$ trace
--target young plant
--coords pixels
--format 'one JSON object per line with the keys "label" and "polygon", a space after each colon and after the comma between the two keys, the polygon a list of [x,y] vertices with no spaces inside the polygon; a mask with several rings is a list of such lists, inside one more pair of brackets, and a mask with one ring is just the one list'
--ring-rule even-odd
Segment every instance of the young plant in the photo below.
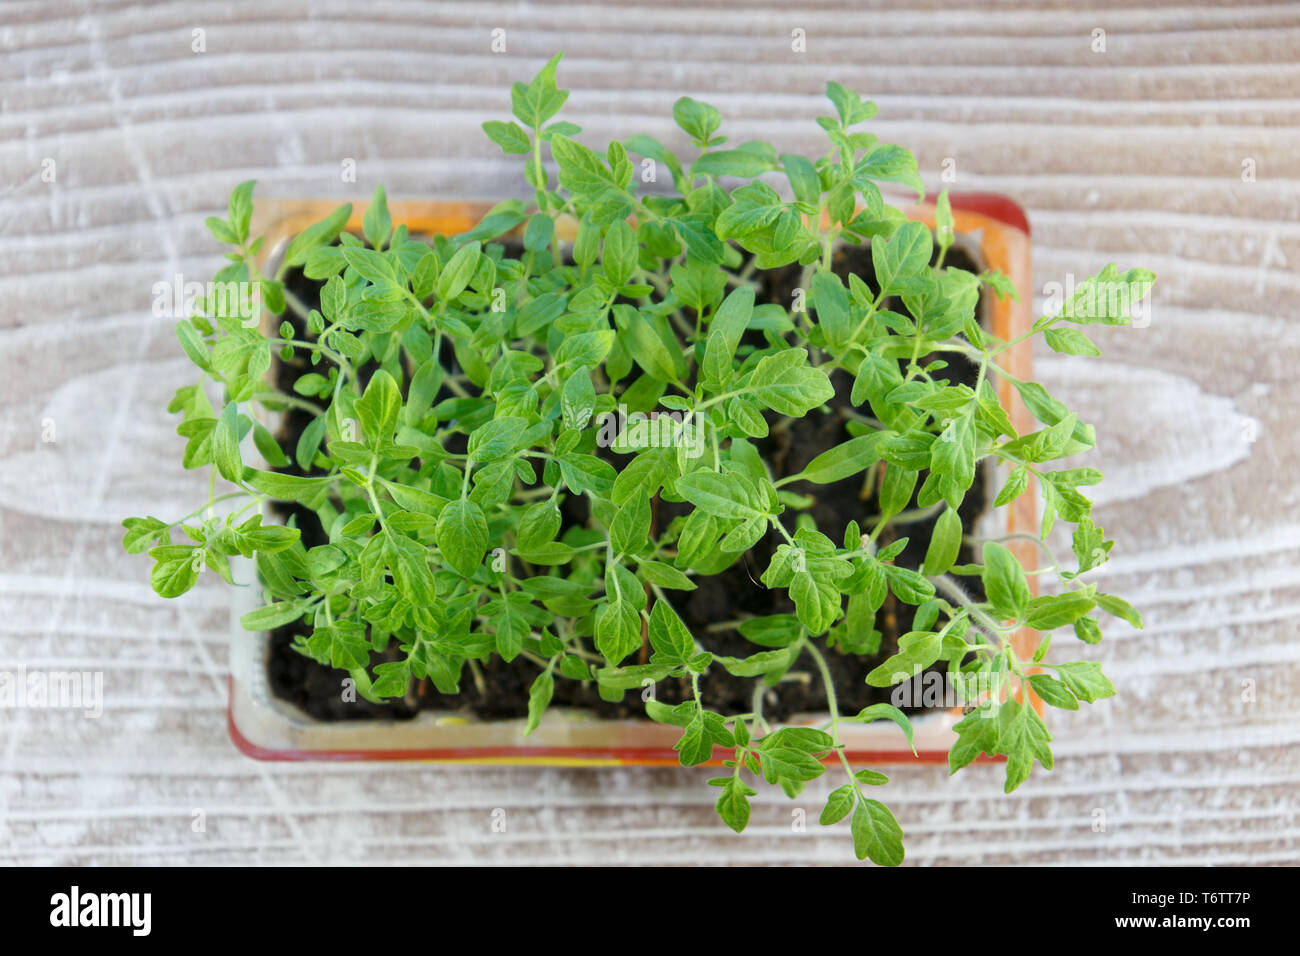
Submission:
{"label": "young plant", "polygon": [[[1083,579],[1111,550],[1079,489],[1102,479],[1094,468],[1048,466],[1094,446],[1094,431],[1037,383],[1016,379],[1002,361],[1008,349],[1040,334],[1057,353],[1098,354],[1078,326],[1124,324],[1154,276],[1109,266],[1023,336],[1001,342],[975,321],[980,295],[1015,296],[1005,276],[944,266],[955,235],[946,193],[938,199],[935,233],[886,204],[877,183],[898,183],[924,194],[913,155],[858,128],[877,109],[835,82],[826,89],[834,114],[817,117],[827,148],[815,159],[724,138],[716,108],[682,97],[672,114],[693,145],[687,158],[640,134],[598,152],[574,139],[580,128],[554,118],[568,95],[555,84],[558,55],[529,83],[511,88],[514,121],[483,124],[504,152],[523,156],[533,202],[502,201],[469,233],[418,241],[391,219],[381,187],[366,212],[361,237],[344,231],[352,209],[345,205],[292,240],[275,277],[261,273],[250,228],[252,182],[235,189],[226,220],[209,219],[212,234],[233,248],[217,281],[256,294],[268,313],[285,312],[284,275],[296,267],[323,284],[319,308],[269,330],[237,304],[248,296],[209,296],[176,331],[200,378],[175,394],[185,468],[209,470],[208,502],[181,519],[127,518],[125,549],[153,557],[152,587],[169,599],[193,587],[204,565],[232,584],[231,557],[253,558],[268,603],[242,619],[249,630],[305,623],[297,651],[348,673],[367,699],[400,697],[419,678],[450,695],[492,655],[540,666],[528,699],[528,729],[538,726],[558,681],[594,682],[607,700],[670,677],[688,680],[696,695],[677,705],[646,701],[649,718],[680,727],[679,760],[688,767],[724,756],[716,810],[730,828],[744,830],[759,778],[793,796],[834,762],[845,775],[820,814],[828,826],[848,817],[857,857],[892,866],[903,859],[902,831],[888,808],[867,794],[886,775],[849,763],[840,734],[845,723],[893,720],[911,742],[909,718],[889,703],[841,714],[826,656],[870,650],[874,618],[888,596],[915,607],[913,628],[863,680],[887,688],[939,663],[967,691],[949,767],[955,772],[983,753],[1006,756],[1006,791],[1023,783],[1035,761],[1051,769],[1050,733],[1025,692],[1065,710],[1115,693],[1094,661],[1047,662],[1050,632],[1064,628],[1089,645],[1101,640],[1098,610],[1142,626],[1135,609]],[[761,583],[788,592],[796,613],[752,618],[736,626],[756,649],[744,657],[718,656],[681,621],[673,597],[733,564],[766,535],[780,536]],[[1025,570],[1002,541],[980,541],[982,563],[956,564],[964,534],[958,510],[985,462],[1009,468],[997,506],[1037,488],[1043,515],[1038,543],[1061,592],[1032,598]],[[774,684],[802,657],[824,682],[829,718],[823,726],[770,727],[759,692],[749,713],[719,713],[699,697],[700,677],[711,667]],[[773,428],[825,412],[836,369],[852,378],[850,436],[794,475],[775,476],[756,443]],[[875,516],[820,529],[790,482],[828,483],[855,476],[877,480]],[[905,539],[880,546],[885,529],[910,507],[939,513],[921,567],[900,564]],[[810,311],[755,303],[755,276],[797,262]],[[262,523],[268,502],[298,502],[317,516],[329,543],[306,549],[296,528]],[[836,245],[869,243],[876,285],[831,270]],[[307,356],[312,367],[284,394],[267,382],[274,353]],[[1018,435],[992,383],[1008,381],[1043,427]],[[311,419],[292,447],[282,447],[263,420],[294,408]],[[1073,524],[1074,563],[1066,567],[1044,542],[1057,520]],[[1022,660],[1010,637],[1024,627],[1045,633],[1034,654]],[[949,357],[978,366],[974,387],[944,377]],[[671,190],[645,192],[636,173],[652,166],[671,180]],[[586,524],[566,527],[561,503],[585,498]],[[372,654],[397,646],[398,658],[372,667]],[[979,576],[984,598],[974,598],[960,578]],[[248,432],[267,468],[245,459]]]}

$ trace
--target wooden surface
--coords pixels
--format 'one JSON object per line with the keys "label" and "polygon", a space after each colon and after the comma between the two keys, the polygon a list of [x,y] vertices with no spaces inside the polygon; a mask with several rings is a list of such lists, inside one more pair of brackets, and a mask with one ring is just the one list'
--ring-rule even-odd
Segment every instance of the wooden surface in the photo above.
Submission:
{"label": "wooden surface", "polygon": [[[702,771],[257,764],[238,755],[226,737],[227,595],[210,580],[178,602],[151,596],[145,559],[121,557],[119,518],[147,512],[175,517],[202,501],[206,479],[178,468],[181,445],[163,405],[189,374],[166,320],[150,314],[155,281],[208,279],[220,259],[202,224],[239,180],[257,177],[260,195],[366,196],[382,180],[394,196],[518,194],[522,173],[479,133],[480,120],[506,117],[508,81],[527,77],[558,47],[568,51],[561,81],[574,90],[566,114],[597,140],[643,130],[676,140],[665,117],[677,95],[694,94],[723,108],[727,133],[805,152],[827,78],[869,93],[881,107],[874,131],[916,149],[926,181],[937,188],[945,159],[955,160],[955,189],[1003,191],[1025,205],[1033,225],[1036,287],[1115,262],[1159,273],[1150,327],[1100,332],[1101,360],[1037,355],[1043,383],[1099,426],[1097,519],[1121,544],[1099,580],[1145,610],[1146,632],[1113,626],[1097,649],[1121,695],[1079,715],[1054,715],[1058,767],[1004,798],[998,769],[895,768],[886,796],[907,832],[908,861],[921,864],[1298,863],[1297,783],[1300,779],[1300,449],[1295,416],[1300,403],[1300,189],[1300,7],[1157,6],[1135,12],[1116,2],[967,5],[928,0],[898,12],[824,0],[803,11],[670,0],[635,5],[354,2],[87,4],[57,0],[0,7],[0,171],[0,667],[103,670],[106,712],[96,721],[62,710],[0,711],[0,861],[8,863],[362,863],[391,862],[836,863],[851,859],[847,833],[815,825],[822,785],[795,803],[765,793],[743,838],[716,822]],[[807,53],[790,51],[793,29],[806,30]],[[792,827],[792,807],[813,818],[806,833]],[[507,53],[489,51],[495,28],[505,29]],[[357,182],[341,182],[341,163],[356,160]],[[205,30],[206,52],[192,53],[193,29]],[[1093,52],[1094,29],[1106,30],[1106,53]]]}

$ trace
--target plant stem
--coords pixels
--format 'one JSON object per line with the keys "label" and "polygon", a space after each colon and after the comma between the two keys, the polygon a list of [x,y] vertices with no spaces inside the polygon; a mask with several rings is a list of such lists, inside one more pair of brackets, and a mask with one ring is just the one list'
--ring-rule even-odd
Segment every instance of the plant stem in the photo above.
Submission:
{"label": "plant stem", "polygon": [[824,686],[830,717],[830,727],[835,749],[848,777],[856,784],[854,772],[845,752],[839,736],[840,717],[837,698],[829,668],[825,658],[812,640],[805,636],[801,640],[802,646],[813,658],[819,671]]}

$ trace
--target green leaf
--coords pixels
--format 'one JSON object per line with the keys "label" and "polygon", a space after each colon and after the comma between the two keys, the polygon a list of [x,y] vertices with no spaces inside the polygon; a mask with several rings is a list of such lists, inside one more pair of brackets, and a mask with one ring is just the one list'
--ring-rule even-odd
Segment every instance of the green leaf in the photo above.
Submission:
{"label": "green leaf", "polygon": [[963,415],[951,420],[937,440],[931,444],[931,472],[941,477],[940,486],[943,496],[951,508],[958,507],[973,482],[975,473],[975,429],[969,416]]}
{"label": "green leaf", "polygon": [[246,484],[268,496],[275,499],[310,503],[323,497],[336,479],[329,477],[309,478],[250,469],[245,479]]}
{"label": "green leaf", "polygon": [[732,203],[722,210],[712,229],[718,239],[743,238],[769,229],[775,225],[787,211],[787,206],[781,196],[771,187],[759,180],[735,190],[731,195]]}
{"label": "green leaf", "polygon": [[893,815],[885,805],[876,800],[860,799],[853,813],[851,827],[856,857],[860,860],[868,858],[874,863],[884,866],[896,866],[902,863],[904,856],[902,840],[903,832]]}
{"label": "green leaf", "polygon": [[922,223],[911,221],[901,226],[889,240],[875,239],[871,246],[876,278],[882,289],[887,292],[899,289],[902,281],[922,273],[929,265],[932,253],[932,240],[929,228]]}
{"label": "green leaf", "polygon": [[273,603],[245,614],[241,618],[241,625],[245,630],[256,631],[271,630],[292,622],[303,615],[306,602],[298,600]]}
{"label": "green leaf", "polygon": [[401,393],[394,379],[384,369],[379,369],[372,376],[363,396],[354,405],[369,447],[377,448],[392,441],[402,403]]}
{"label": "green leaf", "polygon": [[382,251],[387,242],[392,230],[391,216],[388,209],[385,188],[380,184],[375,190],[370,204],[363,218],[363,234],[371,247],[378,251]]}
{"label": "green leaf", "polygon": [[1009,618],[1022,618],[1031,596],[1024,570],[1013,554],[1005,547],[995,542],[985,542],[983,547],[984,569],[982,577],[986,595],[997,611]]}
{"label": "green leaf", "polygon": [[802,348],[792,348],[766,356],[758,363],[749,379],[746,391],[752,392],[754,397],[779,414],[801,418],[809,411],[826,403],[834,396],[834,388],[825,372],[807,366],[807,352]]}
{"label": "green leaf", "polygon": [[289,460],[284,454],[278,443],[265,426],[260,422],[254,420],[254,444],[266,463],[274,467],[285,467],[289,466]]}
{"label": "green leaf", "polygon": [[350,670],[367,667],[369,660],[369,645],[366,640],[364,628],[358,625],[346,624],[339,622],[332,626],[316,629],[309,641],[309,646],[319,650],[325,654],[333,667]]}
{"label": "green leaf", "polygon": [[524,129],[514,122],[489,121],[482,124],[482,127],[491,140],[502,148],[503,152],[510,154],[527,154],[532,152],[532,143]]}
{"label": "green leaf", "polygon": [[238,245],[240,241],[239,237],[226,221],[216,217],[207,217],[205,224],[211,234],[222,244]]}
{"label": "green leaf", "polygon": [[454,301],[467,287],[477,268],[481,254],[480,245],[477,241],[471,241],[459,249],[443,268],[438,277],[437,290],[439,299],[445,302]]}
{"label": "green leaf", "polygon": [[690,135],[697,145],[702,146],[708,142],[721,123],[721,115],[717,109],[707,104],[688,97],[682,97],[673,104],[673,117],[678,126]]}
{"label": "green leaf", "polygon": [[353,246],[343,246],[342,251],[348,265],[369,282],[381,287],[386,287],[394,284],[396,280],[392,265],[386,256],[372,249]]}
{"label": "green leaf", "polygon": [[553,697],[554,687],[554,680],[551,671],[548,667],[540,673],[534,680],[530,688],[529,694],[527,722],[525,728],[525,735],[529,734],[536,729],[545,710]]}
{"label": "green leaf", "polygon": [[1051,706],[1061,709],[1079,710],[1079,703],[1075,696],[1066,685],[1045,674],[1036,674],[1029,677],[1029,683],[1042,700]]}
{"label": "green leaf", "polygon": [[914,731],[911,721],[898,707],[885,703],[878,703],[869,706],[860,711],[854,720],[863,723],[869,723],[876,720],[885,719],[893,721],[902,729],[909,747],[913,753],[917,753],[914,741]]}
{"label": "green leaf", "polygon": [[890,778],[885,774],[869,769],[858,770],[854,775],[854,779],[858,782],[874,786],[879,786],[888,783]]}
{"label": "green leaf", "polygon": [[899,639],[899,652],[876,667],[866,677],[866,683],[876,687],[889,687],[913,678],[938,661],[943,652],[941,639],[937,633],[913,631]]}
{"label": "green leaf", "polygon": [[561,526],[561,514],[554,501],[541,501],[528,506],[522,513],[516,537],[517,544],[523,550],[531,550],[553,541]]}
{"label": "green leaf", "polygon": [[779,649],[759,652],[744,658],[738,658],[720,655],[713,655],[713,662],[721,665],[726,671],[734,676],[747,678],[763,677],[773,673],[777,678],[786,671],[793,662],[790,649]]}
{"label": "green leaf", "polygon": [[823,774],[825,769],[819,758],[830,752],[834,745],[833,738],[824,732],[810,728],[786,727],[767,735],[759,743],[763,777],[768,783],[789,782],[801,783],[814,779]]}
{"label": "green leaf", "polygon": [[648,631],[648,638],[655,652],[654,662],[677,665],[683,665],[696,655],[695,642],[689,631],[674,610],[661,600],[656,602],[651,613]]}
{"label": "green leaf", "polygon": [[600,237],[599,228],[592,222],[591,213],[587,211],[579,224],[578,230],[572,253],[575,262],[585,271],[595,262],[597,257]]}
{"label": "green leaf", "polygon": [[924,560],[925,575],[932,576],[945,573],[955,562],[958,556],[962,537],[962,527],[960,517],[955,509],[947,507],[937,520]]}
{"label": "green leaf", "polygon": [[168,528],[168,524],[154,517],[138,518],[126,518],[121,524],[127,529],[123,539],[123,546],[127,553],[134,554],[142,553],[151,547],[160,534]]}
{"label": "green leaf", "polygon": [[1004,485],[998,494],[994,502],[994,507],[1001,507],[1009,503],[1023,493],[1026,488],[1028,479],[1028,472],[1024,466],[1018,465],[1013,469]]}
{"label": "green leaf", "polygon": [[1073,694],[1081,700],[1091,703],[1115,695],[1116,691],[1110,680],[1105,677],[1098,662],[1090,661],[1077,661],[1054,666],[1060,680]]}
{"label": "green leaf", "polygon": [[714,151],[704,154],[692,165],[692,176],[725,176],[749,179],[777,168],[771,160],[755,152],[742,149]]}
{"label": "green leaf", "polygon": [[662,588],[685,590],[695,590],[697,586],[689,577],[669,564],[657,561],[644,559],[639,562],[638,568],[639,574],[649,582]]}
{"label": "green leaf", "polygon": [[1102,594],[1097,594],[1095,599],[1098,606],[1106,612],[1122,619],[1137,629],[1144,629],[1144,624],[1141,614],[1127,601],[1114,595]]}
{"label": "green leaf", "polygon": [[252,193],[256,184],[256,180],[249,180],[238,185],[232,192],[228,202],[228,223],[241,242],[249,238],[249,228],[253,210]]}
{"label": "green leaf", "polygon": [[1083,617],[1073,623],[1074,630],[1077,637],[1088,644],[1098,644],[1103,637],[1098,620],[1090,617]]}
{"label": "green leaf", "polygon": [[733,375],[733,360],[742,335],[747,327],[753,312],[755,289],[751,286],[742,286],[731,292],[719,307],[710,322],[702,367],[704,387],[718,392],[728,384]]}
{"label": "green leaf", "polygon": [[619,509],[610,527],[610,543],[616,554],[636,554],[646,547],[651,521],[651,506],[648,496],[639,495]]}
{"label": "green leaf", "polygon": [[904,468],[892,463],[885,468],[878,497],[883,518],[888,518],[903,511],[911,501],[918,475],[916,471]]}
{"label": "green leaf", "polygon": [[1041,631],[1047,631],[1070,624],[1090,612],[1096,605],[1095,599],[1077,590],[1061,594],[1045,596],[1033,599],[1028,603],[1024,618],[1025,623],[1028,627]]}
{"label": "green leaf", "polygon": [[847,128],[870,119],[876,114],[876,107],[874,103],[862,100],[859,95],[837,83],[832,81],[827,83],[826,94],[835,107],[843,128]]}
{"label": "green leaf", "polygon": [[395,586],[402,595],[418,606],[429,606],[436,602],[436,593],[433,575],[428,564],[428,552],[425,546],[407,536],[390,529],[383,533],[383,559],[392,574]]}
{"label": "green leaf", "polygon": [[919,605],[934,597],[935,588],[924,576],[910,569],[896,565],[883,565],[882,568],[888,580],[891,591],[901,600],[908,604]]}
{"label": "green leaf", "polygon": [[621,287],[629,281],[635,271],[639,246],[634,232],[626,221],[618,220],[611,225],[605,237],[601,261],[607,277],[614,287]]}
{"label": "green leaf", "polygon": [[[1056,425],[1071,415],[1065,405],[1049,394],[1043,386],[1035,382],[1026,382],[1012,381],[1029,411],[1040,421],[1049,426]],[[1086,447],[1093,447],[1095,443],[1095,432],[1092,427],[1076,420],[1070,434],[1072,440]]]}
{"label": "green leaf", "polygon": [[672,354],[648,317],[629,306],[619,304],[615,309],[615,317],[624,346],[639,366],[656,381],[665,382],[675,381],[678,376]]}
{"label": "green leaf", "polygon": [[467,443],[466,454],[472,460],[479,463],[495,461],[512,455],[516,450],[522,436],[528,425],[528,419],[516,416],[508,416],[494,419],[478,428],[471,434]]}
{"label": "green leaf", "polygon": [[820,180],[813,165],[806,157],[796,154],[781,154],[780,160],[792,187],[796,200],[811,206],[817,206],[821,192]]}
{"label": "green leaf", "polygon": [[595,633],[595,646],[611,665],[616,665],[641,645],[641,619],[635,606],[628,600],[621,598],[613,598],[597,606],[594,625]]}
{"label": "green leaf", "polygon": [[179,341],[186,354],[194,364],[205,371],[210,368],[210,355],[208,347],[191,322],[183,320],[177,323],[175,330]]}
{"label": "green leaf", "polygon": [[681,476],[676,483],[677,492],[688,501],[708,514],[725,518],[749,518],[766,513],[766,501],[748,480],[738,475],[725,475],[707,470],[701,470]]}
{"label": "green leaf", "polygon": [[[786,587],[795,605],[798,618],[813,636],[824,633],[842,613],[842,599],[839,583],[852,572],[852,565],[846,560],[829,554],[816,552],[806,547],[780,544],[761,580],[769,587]],[[796,542],[804,541],[797,535]]]}
{"label": "green leaf", "polygon": [[239,451],[239,427],[237,403],[232,401],[225,406],[212,435],[213,462],[222,476],[230,481],[237,482],[241,480],[243,468]]}
{"label": "green leaf", "polygon": [[1043,335],[1050,348],[1058,353],[1082,356],[1100,356],[1101,352],[1083,333],[1071,328],[1048,328]]}
{"label": "green leaf", "polygon": [[568,91],[558,89],[555,77],[557,66],[563,54],[558,53],[550,59],[529,84],[515,83],[511,89],[512,111],[519,120],[529,127],[539,128],[555,115],[567,100]]}
{"label": "green leaf", "polygon": [[612,489],[616,473],[610,464],[591,455],[575,453],[570,453],[559,457],[559,466],[565,483],[574,491],[578,493],[588,492],[600,497],[607,497]]}
{"label": "green leaf", "polygon": [[847,292],[838,276],[829,272],[818,272],[813,278],[811,285],[811,303],[816,310],[818,323],[825,333],[828,344],[837,352],[847,344],[853,329]]}
{"label": "green leaf", "polygon": [[715,810],[726,825],[736,833],[741,833],[747,826],[750,815],[750,805],[747,797],[757,795],[755,790],[735,777],[727,780],[715,805]]}
{"label": "green leaf", "polygon": [[972,762],[982,753],[991,755],[997,752],[998,734],[995,709],[986,705],[967,714],[953,728],[958,735],[958,740],[952,744],[949,754],[949,764],[950,774],[955,773]]}
{"label": "green leaf", "polygon": [[940,249],[946,249],[953,244],[955,236],[954,219],[952,213],[948,189],[946,188],[941,191],[935,206],[935,231]]}
{"label": "green leaf", "polygon": [[819,817],[820,824],[825,826],[834,824],[840,821],[852,811],[857,801],[857,790],[853,784],[847,784],[834,790],[828,795],[827,802]]}
{"label": "green leaf", "polygon": [[481,565],[487,549],[488,539],[487,523],[481,507],[473,500],[464,499],[448,503],[443,509],[435,529],[435,540],[444,558],[451,567],[466,577],[472,576]]}
{"label": "green leaf", "polygon": [[[193,552],[201,553],[203,549],[183,549],[191,553],[173,557],[159,558],[151,572],[151,586],[156,593],[165,598],[175,598],[191,589],[197,581],[199,573]],[[155,548],[150,551],[151,556],[159,557],[156,553],[159,549]]]}
{"label": "green leaf", "polygon": [[405,696],[409,689],[412,675],[410,660],[381,663],[375,667],[375,679],[370,688],[371,694],[377,698],[389,698]]}
{"label": "green leaf", "polygon": [[841,444],[815,457],[802,472],[800,477],[804,480],[819,484],[829,484],[860,473],[878,462],[880,457],[877,447],[882,433],[874,433],[849,439]]}
{"label": "green leaf", "polygon": [[753,643],[766,647],[781,648],[789,646],[799,639],[802,633],[801,624],[796,615],[788,614],[776,614],[763,617],[750,618],[737,627],[740,634]]}
{"label": "green leaf", "polygon": [[566,382],[562,390],[561,403],[562,414],[566,427],[580,429],[585,428],[591,418],[595,408],[596,396],[590,374],[586,368],[580,368],[573,373]]}
{"label": "green leaf", "polygon": [[674,746],[679,753],[679,761],[684,766],[694,766],[705,762],[711,758],[714,745],[719,745],[729,747],[734,746],[734,737],[725,727],[719,715],[698,709],[695,715],[685,728],[682,736]]}
{"label": "green leaf", "polygon": [[1051,736],[1042,720],[1032,707],[1022,706],[1014,700],[1007,700],[999,705],[996,719],[998,736],[997,751],[1007,756],[1005,792],[1010,793],[1028,778],[1034,761],[1038,761],[1045,769],[1052,770],[1053,758],[1049,744]]}
{"label": "green leaf", "polygon": [[583,366],[591,368],[599,366],[609,354],[615,342],[615,333],[609,329],[601,329],[596,331],[583,333],[566,338],[555,354],[555,359],[562,365]]}
{"label": "green leaf", "polygon": [[282,267],[286,269],[304,265],[313,251],[327,246],[334,241],[345,227],[351,216],[353,204],[347,203],[338,207],[323,219],[302,230],[292,240],[287,248]]}

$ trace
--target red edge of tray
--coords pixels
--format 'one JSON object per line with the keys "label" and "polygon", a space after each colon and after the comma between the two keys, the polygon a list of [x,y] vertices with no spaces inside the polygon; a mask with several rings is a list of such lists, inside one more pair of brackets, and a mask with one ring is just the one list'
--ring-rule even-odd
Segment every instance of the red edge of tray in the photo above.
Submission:
{"label": "red edge of tray", "polygon": [[[390,750],[305,750],[264,748],[247,739],[238,728],[233,713],[234,680],[232,675],[229,679],[230,697],[227,710],[229,735],[236,748],[247,757],[263,761],[417,761],[453,763],[527,759],[542,764],[549,757],[559,762],[587,760],[618,765],[679,765],[677,752],[666,748],[520,747],[492,747]],[[959,193],[949,195],[952,208],[984,215],[1030,236],[1031,229],[1023,208],[1009,197],[994,193]],[[907,756],[907,751],[884,750],[880,751],[846,751],[847,758],[865,763],[896,762]],[[947,751],[919,751],[913,762],[928,764],[945,764],[948,758]],[[1005,758],[981,754],[975,762],[1002,762]],[[927,193],[924,202],[930,204],[937,200],[937,194]],[[720,766],[722,761],[710,761],[701,766]]]}

